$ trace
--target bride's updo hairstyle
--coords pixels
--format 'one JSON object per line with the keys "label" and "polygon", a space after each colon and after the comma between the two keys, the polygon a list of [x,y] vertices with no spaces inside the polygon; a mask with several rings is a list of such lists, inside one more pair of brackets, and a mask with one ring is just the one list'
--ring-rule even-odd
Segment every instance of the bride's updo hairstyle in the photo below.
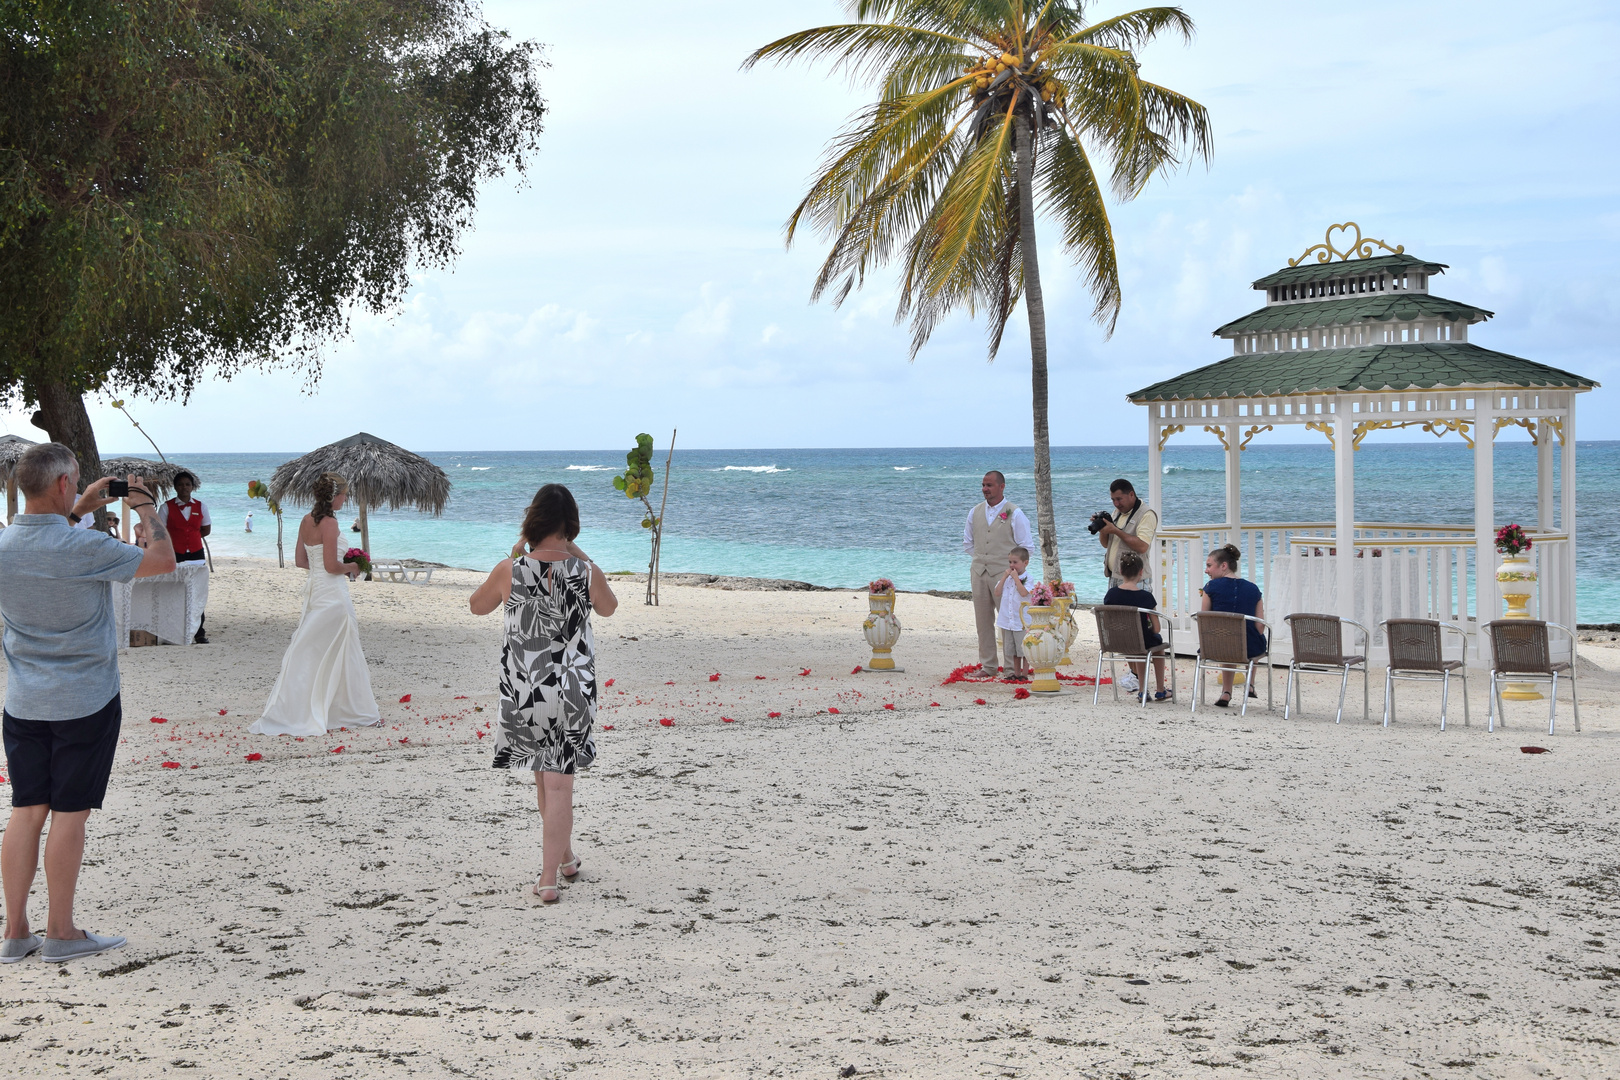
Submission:
{"label": "bride's updo hairstyle", "polygon": [[323,518],[334,516],[332,503],[339,493],[347,490],[347,483],[341,475],[333,472],[325,472],[317,479],[313,487],[314,504],[312,512],[313,520],[318,524]]}
{"label": "bride's updo hairstyle", "polygon": [[580,531],[579,513],[576,501],[566,486],[553,483],[540,487],[526,511],[521,530],[525,541],[532,550],[545,538],[560,533],[570,541],[576,539]]}

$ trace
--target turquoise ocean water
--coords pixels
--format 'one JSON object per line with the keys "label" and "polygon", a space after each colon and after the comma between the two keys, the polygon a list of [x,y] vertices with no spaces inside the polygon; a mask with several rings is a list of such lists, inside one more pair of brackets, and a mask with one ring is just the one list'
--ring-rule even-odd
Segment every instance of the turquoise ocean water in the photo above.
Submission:
{"label": "turquoise ocean water", "polygon": [[[1007,474],[1009,495],[1035,518],[1030,449],[677,450],[669,491],[664,570],[793,579],[830,586],[854,586],[885,575],[907,590],[965,589],[967,560],[961,549],[962,527],[984,471],[997,467]],[[582,452],[426,453],[450,475],[453,493],[443,516],[437,519],[408,510],[372,512],[373,555],[416,558],[484,570],[504,556],[515,539],[523,510],[538,485],[565,482],[580,501],[584,530],[579,543],[608,570],[645,570],[649,548],[640,508],[612,489],[612,476],[623,468],[622,453]],[[1435,442],[1366,444],[1357,455],[1358,519],[1468,524],[1472,515],[1472,453],[1465,445]],[[1620,622],[1620,442],[1582,442],[1579,463],[1578,615],[1583,622]],[[1099,547],[1083,529],[1092,512],[1108,508],[1107,484],[1120,475],[1146,490],[1147,451],[1140,446],[1053,448],[1054,497],[1066,574],[1089,600],[1100,599]],[[1250,522],[1332,520],[1333,466],[1327,445],[1253,446],[1243,454],[1243,519]],[[173,458],[199,473],[214,522],[213,552],[275,557],[275,519],[245,494],[248,480],[263,479],[295,454],[197,454]],[[1165,520],[1167,525],[1215,522],[1224,517],[1221,449],[1172,445],[1164,453]],[[1528,443],[1497,444],[1497,523],[1535,521],[1535,449]],[[248,510],[255,511],[255,533],[243,533]],[[298,513],[289,508],[289,537]]]}

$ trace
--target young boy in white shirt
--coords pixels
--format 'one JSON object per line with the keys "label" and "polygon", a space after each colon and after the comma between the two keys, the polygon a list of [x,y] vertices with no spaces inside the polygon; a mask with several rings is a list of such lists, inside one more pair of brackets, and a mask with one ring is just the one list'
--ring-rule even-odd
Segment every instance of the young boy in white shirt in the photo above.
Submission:
{"label": "young boy in white shirt", "polygon": [[1020,681],[1027,676],[1022,640],[1025,632],[1020,605],[1027,602],[1029,595],[1027,570],[1030,554],[1026,547],[1016,546],[1010,550],[1008,570],[994,585],[993,591],[998,607],[996,625],[1001,634],[1005,659],[1012,669],[1010,677]]}

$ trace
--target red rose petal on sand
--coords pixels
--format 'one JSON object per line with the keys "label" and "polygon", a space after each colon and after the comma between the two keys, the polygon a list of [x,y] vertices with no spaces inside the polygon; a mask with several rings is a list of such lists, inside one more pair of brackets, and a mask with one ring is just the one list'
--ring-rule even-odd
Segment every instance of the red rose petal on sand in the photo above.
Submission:
{"label": "red rose petal on sand", "polygon": [[412,700],[412,695],[408,693],[399,698],[399,703],[403,704],[408,703]]}
{"label": "red rose petal on sand", "polygon": [[199,765],[193,764],[193,765],[189,767],[192,769],[197,769],[201,767]]}
{"label": "red rose petal on sand", "polygon": [[861,665],[856,665],[851,672],[852,675],[861,673],[863,669]]}
{"label": "red rose petal on sand", "polygon": [[410,741],[409,737],[403,737],[398,740],[401,745],[408,744]]}
{"label": "red rose petal on sand", "polygon": [[726,717],[721,717],[721,722],[728,724],[736,722],[733,718]]}
{"label": "red rose petal on sand", "polygon": [[896,709],[896,705],[892,703],[885,703],[883,707],[886,710],[893,711]]}
{"label": "red rose petal on sand", "polygon": [[330,752],[335,754],[340,753],[344,751],[346,747],[342,745],[333,748]]}
{"label": "red rose petal on sand", "polygon": [[219,709],[217,714],[222,716],[227,715],[227,709]]}
{"label": "red rose petal on sand", "polygon": [[607,687],[612,687],[615,681],[612,677],[606,681],[604,685]]}
{"label": "red rose petal on sand", "polygon": [[156,724],[163,724],[168,722],[167,718],[159,717],[152,717],[149,722]]}
{"label": "red rose petal on sand", "polygon": [[768,712],[768,718],[780,718],[782,714],[779,712]]}
{"label": "red rose petal on sand", "polygon": [[709,676],[709,682],[719,682],[721,677],[720,673],[714,673]]}
{"label": "red rose petal on sand", "polygon": [[1014,698],[1018,700],[1028,699],[1032,694],[1029,689],[1025,687],[1017,687],[1014,692]]}
{"label": "red rose petal on sand", "polygon": [[602,730],[606,731],[610,731],[615,729],[615,725],[605,725]]}
{"label": "red rose petal on sand", "polygon": [[1539,754],[1551,752],[1548,749],[1536,746],[1522,746],[1520,749],[1522,753],[1531,754]]}
{"label": "red rose petal on sand", "polygon": [[161,763],[161,767],[168,769],[178,769],[182,766],[177,762],[165,761]]}
{"label": "red rose petal on sand", "polygon": [[983,705],[987,704],[986,699],[978,698],[980,699],[975,699],[974,703],[978,705]]}
{"label": "red rose petal on sand", "polygon": [[840,710],[835,707],[829,707],[827,711],[830,714],[839,714]]}
{"label": "red rose petal on sand", "polygon": [[244,756],[244,760],[248,762],[263,761],[263,757],[262,753],[255,752]]}
{"label": "red rose petal on sand", "polygon": [[477,738],[481,739],[486,737],[486,732],[482,731],[475,731]]}
{"label": "red rose petal on sand", "polygon": [[812,673],[810,668],[805,668],[800,671],[800,676],[808,676]]}
{"label": "red rose petal on sand", "polygon": [[675,685],[674,680],[670,680],[665,682],[665,685]]}
{"label": "red rose petal on sand", "polygon": [[930,704],[931,707],[939,707],[940,703],[936,701],[931,701]]}
{"label": "red rose petal on sand", "polygon": [[668,717],[659,719],[659,725],[667,727],[673,727],[675,722],[672,718],[666,718]]}

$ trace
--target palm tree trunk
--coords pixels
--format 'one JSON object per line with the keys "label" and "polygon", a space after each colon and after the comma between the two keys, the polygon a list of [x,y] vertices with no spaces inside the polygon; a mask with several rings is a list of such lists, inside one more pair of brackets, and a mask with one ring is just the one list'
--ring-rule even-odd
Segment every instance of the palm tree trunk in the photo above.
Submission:
{"label": "palm tree trunk", "polygon": [[1019,214],[1019,240],[1023,265],[1023,289],[1030,334],[1035,487],[1043,576],[1048,583],[1056,584],[1062,581],[1052,489],[1048,419],[1048,390],[1047,347],[1044,306],[1038,265],[1033,198],[1033,139],[1028,117],[1019,116],[1016,121],[1017,178]]}

